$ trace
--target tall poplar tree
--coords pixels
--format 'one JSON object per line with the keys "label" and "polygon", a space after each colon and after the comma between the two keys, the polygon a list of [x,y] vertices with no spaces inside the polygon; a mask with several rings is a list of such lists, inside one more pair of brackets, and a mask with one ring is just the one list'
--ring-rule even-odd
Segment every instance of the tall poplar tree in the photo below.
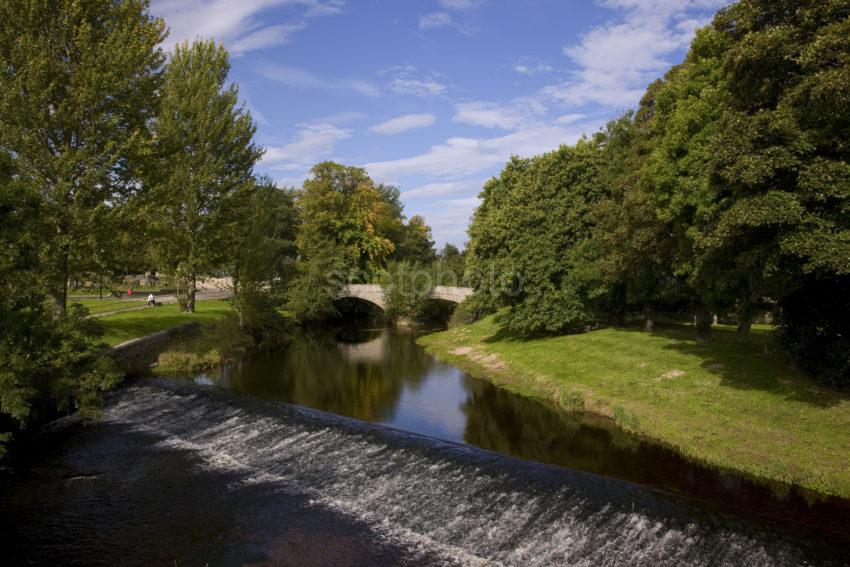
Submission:
{"label": "tall poplar tree", "polygon": [[197,41],[177,46],[166,68],[159,112],[154,127],[158,159],[150,161],[148,178],[150,185],[146,211],[156,238],[155,254],[166,272],[173,274],[179,283],[184,310],[194,312],[196,277],[227,265],[229,223],[235,222],[239,196],[249,191],[253,182],[253,168],[263,151],[251,141],[256,129],[250,115],[238,102],[238,90],[235,84],[227,85],[229,59],[226,49],[212,41]]}
{"label": "tall poplar tree", "polygon": [[158,46],[166,36],[163,21],[149,16],[146,0],[91,0],[84,2],[65,0],[4,0],[0,5],[0,149],[15,155],[19,177],[35,188],[43,202],[41,210],[51,229],[45,268],[49,270],[50,292],[63,312],[67,302],[67,281],[81,259],[91,256],[93,246],[109,245],[108,217],[138,184],[134,182],[133,159],[143,153],[149,139],[146,124],[152,114],[163,56]]}

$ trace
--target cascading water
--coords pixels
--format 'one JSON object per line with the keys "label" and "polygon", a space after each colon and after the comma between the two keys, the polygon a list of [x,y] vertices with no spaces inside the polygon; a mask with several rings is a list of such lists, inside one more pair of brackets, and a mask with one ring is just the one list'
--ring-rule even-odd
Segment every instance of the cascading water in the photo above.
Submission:
{"label": "cascading water", "polygon": [[[180,564],[310,563],[297,559],[306,547],[317,546],[327,552],[316,563],[341,564],[596,565],[810,565],[844,560],[826,543],[816,548],[745,520],[735,520],[633,484],[526,461],[459,444],[439,441],[389,428],[280,403],[267,402],[226,392],[159,381],[147,381],[122,390],[107,404],[102,422],[62,458],[77,475],[67,482],[43,534],[31,536],[26,517],[3,526],[11,557],[58,557],[82,564],[150,564],[159,561]],[[168,504],[151,502],[171,495],[182,476],[205,478],[220,495],[197,504],[194,510],[161,516]],[[159,455],[156,469],[161,472],[163,455],[180,460],[166,482],[151,486],[149,457]],[[0,502],[0,510],[14,511],[33,507],[33,497],[26,502]],[[231,494],[243,503],[230,509],[214,510]],[[347,528],[328,528],[325,518],[339,518]],[[133,536],[147,542],[156,539],[159,546],[138,546]],[[123,498],[125,506],[124,517],[114,500]],[[115,522],[98,537],[99,525]],[[97,428],[112,434],[98,437]],[[301,520],[308,527],[293,529]]]}

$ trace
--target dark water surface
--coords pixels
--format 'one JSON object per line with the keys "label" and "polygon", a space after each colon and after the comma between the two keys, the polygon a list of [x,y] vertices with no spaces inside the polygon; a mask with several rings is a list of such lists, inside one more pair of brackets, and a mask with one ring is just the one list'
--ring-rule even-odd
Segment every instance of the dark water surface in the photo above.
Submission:
{"label": "dark water surface", "polygon": [[45,437],[47,456],[28,472],[0,487],[0,562],[11,565],[412,565],[424,564],[589,565],[846,565],[850,537],[850,508],[844,500],[818,500],[788,488],[766,486],[686,462],[672,452],[624,433],[605,420],[568,416],[543,403],[516,396],[433,359],[413,342],[414,336],[376,328],[302,337],[287,351],[250,357],[193,381],[143,380],[110,396],[101,422],[90,426],[71,425]]}

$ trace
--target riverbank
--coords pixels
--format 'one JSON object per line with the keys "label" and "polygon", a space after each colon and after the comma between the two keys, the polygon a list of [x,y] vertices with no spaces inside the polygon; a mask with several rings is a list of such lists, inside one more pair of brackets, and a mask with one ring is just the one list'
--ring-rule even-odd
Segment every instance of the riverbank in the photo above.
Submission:
{"label": "riverbank", "polygon": [[435,357],[525,396],[555,401],[565,410],[583,410],[611,417],[621,426],[676,449],[688,457],[709,465],[734,470],[760,479],[795,485],[821,493],[850,499],[850,470],[847,466],[850,450],[850,397],[813,384],[784,357],[765,328],[746,336],[737,335],[732,328],[717,326],[712,343],[697,343],[687,325],[662,325],[651,335],[636,328],[604,329],[585,334],[524,340],[511,336],[490,316],[478,322],[422,337],[418,341]]}

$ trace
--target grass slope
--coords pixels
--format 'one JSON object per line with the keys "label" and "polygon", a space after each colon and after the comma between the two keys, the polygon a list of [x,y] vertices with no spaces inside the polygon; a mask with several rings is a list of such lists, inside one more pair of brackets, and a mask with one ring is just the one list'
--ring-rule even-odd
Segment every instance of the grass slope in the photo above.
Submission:
{"label": "grass slope", "polygon": [[115,345],[139,337],[147,335],[185,323],[195,321],[202,323],[208,323],[225,318],[234,311],[228,301],[212,300],[196,302],[196,310],[194,314],[180,312],[178,305],[168,305],[142,310],[116,314],[103,317],[97,320],[102,323],[104,330],[103,340],[110,345]]}
{"label": "grass slope", "polygon": [[684,325],[664,325],[651,335],[638,329],[603,329],[584,334],[524,340],[508,335],[492,316],[478,322],[420,338],[420,343],[438,358],[459,365],[471,373],[528,396],[554,399],[567,409],[583,405],[587,410],[613,417],[620,425],[673,447],[688,456],[712,465],[736,470],[764,479],[792,483],[827,494],[850,498],[850,397],[815,385],[783,356],[764,327],[747,336],[738,336],[731,327],[715,327],[713,342],[703,344],[695,342],[692,329]]}

